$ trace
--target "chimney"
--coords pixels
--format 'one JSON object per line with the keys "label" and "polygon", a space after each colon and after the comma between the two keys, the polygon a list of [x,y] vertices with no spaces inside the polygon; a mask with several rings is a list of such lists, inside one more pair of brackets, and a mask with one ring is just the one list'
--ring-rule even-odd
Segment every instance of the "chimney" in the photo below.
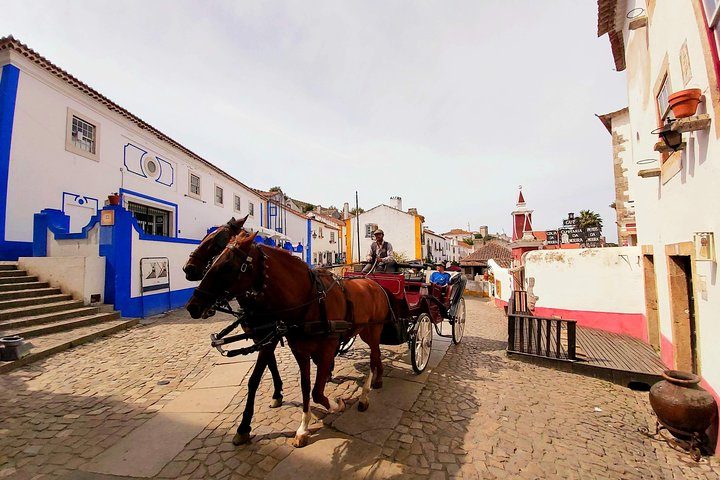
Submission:
{"label": "chimney", "polygon": [[409,214],[417,216],[418,214],[417,208],[411,208],[407,210]]}
{"label": "chimney", "polygon": [[398,196],[394,196],[390,198],[390,206],[397,209],[402,211],[402,198]]}
{"label": "chimney", "polygon": [[346,201],[343,205],[342,216],[343,220],[348,220],[346,219],[350,218],[349,207],[349,203],[347,202]]}

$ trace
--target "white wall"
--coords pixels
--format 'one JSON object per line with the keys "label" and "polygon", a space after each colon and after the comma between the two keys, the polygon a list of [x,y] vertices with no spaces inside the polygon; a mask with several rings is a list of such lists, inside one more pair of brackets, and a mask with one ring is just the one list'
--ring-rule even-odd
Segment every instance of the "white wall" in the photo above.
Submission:
{"label": "white wall", "polygon": [[83,300],[85,304],[90,304],[92,295],[99,295],[99,303],[103,303],[105,279],[105,258],[97,256],[62,256],[58,257],[21,257],[18,261],[19,268],[39,277],[40,281],[47,282],[53,287],[60,287],[64,293],[71,294],[76,300]]}
{"label": "white wall", "polygon": [[[381,205],[359,215],[360,230],[361,260],[364,260],[370,249],[370,245],[375,240],[365,236],[365,225],[370,223],[378,225],[384,232],[385,241],[391,243],[395,252],[401,253],[409,259],[417,259],[416,252],[415,216],[385,205]],[[352,245],[353,261],[357,261],[357,242],[356,219],[352,217]]]}
{"label": "white wall", "polygon": [[[311,224],[312,233],[315,235],[312,239],[312,258],[311,260],[313,264],[321,264],[334,263],[336,254],[340,253],[341,241],[341,232],[339,228],[313,218]],[[318,256],[324,252],[330,252],[330,258],[321,261]],[[333,232],[334,239],[331,243],[331,232]],[[318,259],[316,262],[316,256]]]}
{"label": "white wall", "polygon": [[531,277],[535,280],[533,292],[538,298],[536,307],[599,312],[632,313],[644,313],[645,309],[643,283],[643,268],[641,260],[641,250],[637,247],[618,247],[614,248],[596,248],[561,250],[545,250],[531,251],[525,255],[525,278],[527,283]]}
{"label": "white wall", "polygon": [[507,269],[499,266],[493,259],[488,259],[488,272],[493,274],[495,286],[493,294],[493,297],[503,301],[508,302],[511,296],[511,293],[513,289],[513,280],[512,276]]}

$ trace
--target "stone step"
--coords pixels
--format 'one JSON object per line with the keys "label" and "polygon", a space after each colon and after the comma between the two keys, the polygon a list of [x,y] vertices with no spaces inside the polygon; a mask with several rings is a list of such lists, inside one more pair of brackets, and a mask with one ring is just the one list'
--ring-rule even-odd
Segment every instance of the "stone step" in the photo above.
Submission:
{"label": "stone step", "polygon": [[74,317],[69,319],[27,327],[23,329],[4,329],[0,332],[0,336],[17,335],[26,339],[65,331],[118,319],[119,317],[119,312],[112,312],[108,313],[96,313],[92,315],[80,317]]}
{"label": "stone step", "polygon": [[0,278],[16,277],[23,276],[27,276],[27,271],[21,270],[0,270]]}
{"label": "stone step", "polygon": [[60,294],[61,290],[58,288],[38,288],[36,289],[29,289],[19,290],[4,292],[0,292],[0,302],[2,301],[15,299],[37,297],[56,294]]}
{"label": "stone step", "polygon": [[72,295],[59,293],[49,295],[26,298],[12,299],[0,301],[0,311],[12,309],[20,307],[40,305],[73,299]]}
{"label": "stone step", "polygon": [[54,322],[71,318],[88,316],[98,313],[108,313],[113,311],[111,305],[109,310],[97,307],[88,306],[84,307],[71,309],[39,315],[0,321],[0,330],[8,330],[24,328],[36,325],[40,325],[45,323]]}
{"label": "stone step", "polygon": [[29,282],[27,283],[18,283],[4,284],[0,284],[0,292],[7,292],[12,291],[25,290],[45,288],[49,287],[49,282]]}
{"label": "stone step", "polygon": [[0,262],[0,271],[15,270],[19,267],[18,266],[17,262],[8,262],[2,261],[4,262]]}
{"label": "stone step", "polygon": [[16,361],[0,363],[0,373],[4,373],[16,368],[23,366],[51,355],[91,341],[103,336],[109,335],[136,325],[140,321],[137,319],[118,319],[97,324],[35,338],[30,342],[32,345],[28,355]]}
{"label": "stone step", "polygon": [[69,300],[33,306],[27,306],[0,311],[0,320],[5,320],[37,315],[82,307],[84,303],[80,300]]}
{"label": "stone step", "polygon": [[0,285],[12,284],[17,283],[23,283],[34,282],[38,281],[38,277],[34,276],[21,276],[19,277],[10,277],[0,278]]}

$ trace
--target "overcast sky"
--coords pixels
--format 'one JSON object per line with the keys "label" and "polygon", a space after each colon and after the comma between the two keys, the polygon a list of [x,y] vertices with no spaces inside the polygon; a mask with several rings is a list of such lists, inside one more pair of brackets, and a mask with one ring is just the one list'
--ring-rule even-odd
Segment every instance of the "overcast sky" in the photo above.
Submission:
{"label": "overcast sky", "polygon": [[602,214],[608,239],[616,240],[614,212],[607,206],[614,200],[610,136],[595,116],[627,105],[624,74],[614,70],[608,39],[596,37],[596,4],[595,0],[341,1],[99,1],[87,2],[4,0],[0,17],[0,36],[12,34],[56,64],[245,183],[264,190],[278,184],[294,199],[340,207],[359,190],[361,207],[368,208],[399,194],[406,208],[417,207],[429,227],[441,232],[454,227],[488,225],[491,231],[511,232],[511,217],[520,184],[534,216],[534,229],[558,228],[567,212],[590,209]]}

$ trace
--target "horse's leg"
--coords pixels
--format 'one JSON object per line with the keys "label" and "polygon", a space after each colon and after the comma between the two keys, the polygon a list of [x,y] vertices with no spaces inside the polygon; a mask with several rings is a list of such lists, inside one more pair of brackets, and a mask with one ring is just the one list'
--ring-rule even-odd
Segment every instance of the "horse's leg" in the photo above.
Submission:
{"label": "horse's leg", "polygon": [[334,355],[337,348],[333,341],[325,341],[320,347],[321,351],[313,358],[317,366],[316,380],[312,392],[313,401],[323,406],[331,413],[335,413],[343,411],[345,407],[343,400],[339,398],[337,402],[333,399],[326,397],[324,393],[325,387],[329,379],[334,362]]}
{"label": "horse's leg", "polygon": [[369,371],[363,384],[362,390],[360,398],[358,405],[358,409],[361,413],[365,411],[369,408],[369,394],[371,387],[371,382],[373,374],[372,369]]}
{"label": "horse's leg", "polygon": [[293,441],[293,445],[298,448],[305,447],[308,443],[310,433],[308,427],[311,419],[311,415],[309,407],[310,399],[310,356],[306,352],[293,352],[300,369],[300,377],[303,402],[303,411],[301,423],[297,431]]}
{"label": "horse's leg", "polygon": [[235,446],[250,442],[251,423],[254,411],[254,406],[256,393],[270,357],[274,358],[274,347],[270,348],[267,347],[260,350],[254,367],[248,382],[248,393],[245,408],[243,412],[242,420],[232,441]]}
{"label": "horse's leg", "polygon": [[274,351],[277,345],[276,341],[272,346],[273,353],[268,360],[268,367],[272,376],[274,387],[274,392],[272,398],[271,408],[277,408],[281,406],[283,401],[283,396],[282,392],[283,388],[283,383],[278,369],[276,357]]}
{"label": "horse's leg", "polygon": [[382,383],[383,368],[381,359],[380,342],[380,338],[382,330],[382,326],[373,325],[363,330],[360,335],[363,341],[367,343],[370,348],[370,367],[372,375],[372,388],[377,389],[382,388],[383,381]]}

